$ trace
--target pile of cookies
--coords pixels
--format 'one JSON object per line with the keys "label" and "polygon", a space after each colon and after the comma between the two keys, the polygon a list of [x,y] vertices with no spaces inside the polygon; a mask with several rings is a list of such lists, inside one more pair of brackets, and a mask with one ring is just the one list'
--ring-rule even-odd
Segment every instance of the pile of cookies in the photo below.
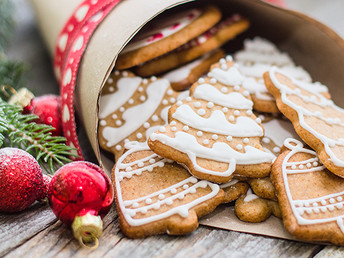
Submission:
{"label": "pile of cookies", "polygon": [[[189,233],[198,227],[198,218],[209,213],[222,203],[234,204],[237,217],[246,222],[262,222],[272,215],[283,219],[286,228],[294,237],[309,241],[325,241],[344,245],[344,212],[343,207],[344,181],[344,140],[341,136],[344,120],[344,112],[332,102],[326,86],[312,80],[310,76],[302,67],[296,66],[289,55],[280,51],[273,43],[259,37],[245,40],[243,49],[228,56],[220,47],[248,28],[250,21],[237,14],[223,19],[218,7],[206,6],[172,14],[167,17],[153,21],[126,46],[118,58],[115,71],[109,77],[102,93],[99,112],[99,141],[102,149],[113,154],[115,159],[112,178],[115,189],[117,209],[122,230],[127,236],[135,238],[164,233],[176,235]],[[316,151],[303,147],[302,140]]]}

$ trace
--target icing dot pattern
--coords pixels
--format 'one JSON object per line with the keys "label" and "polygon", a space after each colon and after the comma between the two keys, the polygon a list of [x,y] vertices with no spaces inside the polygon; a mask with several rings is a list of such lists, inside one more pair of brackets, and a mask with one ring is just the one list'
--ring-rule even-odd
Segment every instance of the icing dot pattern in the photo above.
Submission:
{"label": "icing dot pattern", "polygon": [[[125,136],[131,141],[145,142],[150,134],[159,129],[155,127],[167,124],[167,111],[170,105],[174,104],[180,93],[173,90],[169,87],[162,93],[161,102],[165,102],[166,106],[158,105],[156,109],[150,109],[144,108],[148,114],[143,114],[148,119],[140,124],[131,121],[137,118],[131,116],[128,121],[126,113],[129,112],[142,115],[142,110],[139,105],[149,105],[150,98],[150,91],[149,89],[153,83],[159,83],[159,79],[152,80],[152,78],[148,79],[143,79],[136,77],[131,73],[127,71],[115,71],[108,80],[111,79],[111,86],[107,83],[104,87],[104,94],[102,95],[108,98],[109,105],[118,102],[118,98],[124,94],[120,92],[120,87],[121,80],[127,80],[126,83],[135,83],[135,80],[139,82],[136,87],[132,89],[132,94],[127,96],[127,101],[124,101],[118,109],[100,121],[108,121],[106,125],[102,122],[99,122],[100,126],[99,130],[101,147],[113,152],[116,155],[120,155],[125,150],[124,146],[123,137],[119,136],[118,131],[114,128],[128,132]],[[109,86],[114,88],[114,92],[112,93],[106,90]],[[101,107],[99,111],[106,110],[106,106]],[[117,146],[119,145],[123,147],[120,150]],[[155,112],[149,116],[149,112]],[[133,112],[136,108],[138,112]]]}
{"label": "icing dot pattern", "polygon": [[[343,219],[342,210],[344,206],[343,198],[344,194],[344,191],[338,190],[334,190],[331,194],[331,191],[327,191],[328,193],[312,199],[302,200],[293,198],[292,193],[288,185],[285,185],[286,194],[294,215],[299,225],[314,225],[319,223],[336,222],[343,233],[343,229],[338,221]],[[321,173],[327,173],[325,167],[320,163],[315,151],[304,148],[302,143],[293,139],[287,139],[285,144],[291,151],[285,156],[282,167],[282,174],[285,182],[292,183],[288,181],[289,175],[312,173],[316,173],[321,177]],[[299,158],[293,159],[294,155],[300,155]],[[301,157],[309,157],[306,159],[300,161]],[[303,156],[306,152],[307,156]]]}
{"label": "icing dot pattern", "polygon": [[[173,142],[181,141],[175,144],[177,150],[183,152],[182,147],[186,141],[178,140],[179,137],[189,137],[190,139],[188,146],[192,146],[192,151],[188,150],[188,157],[192,153],[197,157],[197,148],[201,146],[210,150],[204,149],[203,158],[206,152],[211,152],[213,148],[217,147],[219,143],[226,143],[226,148],[231,150],[232,154],[223,159],[228,159],[235,153],[242,164],[251,164],[253,159],[255,164],[272,162],[274,156],[264,150],[259,141],[263,134],[263,130],[261,126],[261,120],[252,113],[253,104],[248,94],[244,94],[245,90],[240,86],[242,82],[242,77],[238,70],[232,62],[223,59],[218,63],[214,65],[208,75],[200,80],[190,88],[191,95],[173,108],[169,117],[178,123],[174,126],[166,125],[167,132],[161,132],[153,133],[150,138],[152,142],[157,140],[168,146],[174,148]],[[235,165],[229,166],[228,170],[234,170],[230,172],[222,173],[202,168],[196,164],[195,158],[192,158],[194,164],[192,168],[206,174],[215,174],[223,177],[234,172]],[[263,159],[265,161],[256,161],[257,155],[249,159],[250,151],[260,154],[258,160]],[[218,159],[218,155],[206,155],[208,160]],[[234,164],[235,158],[231,158],[229,164]]]}
{"label": "icing dot pattern", "polygon": [[[120,186],[122,180],[129,180],[134,176],[141,176],[143,173],[137,174],[137,170],[140,169],[144,172],[149,173],[148,167],[157,167],[157,164],[163,163],[164,167],[167,160],[160,157],[156,153],[132,162],[125,163],[127,157],[136,152],[150,150],[146,144],[145,146],[137,146],[124,154],[118,161],[115,168],[115,181],[118,201],[127,222],[131,225],[141,225],[170,216],[171,214],[179,214],[187,218],[189,209],[201,202],[210,199],[218,193],[219,189],[218,185],[205,181],[201,181],[194,177],[189,177],[166,188],[158,190],[154,193],[131,200],[123,200]],[[183,199],[197,193],[199,188],[209,189],[199,196],[200,195],[195,195],[192,199],[185,204],[183,204]],[[138,163],[143,163],[144,167],[138,168]],[[127,167],[134,168],[131,171],[127,172]],[[138,218],[134,217],[139,214],[141,214]],[[152,214],[153,209],[156,212]],[[163,206],[164,209],[160,210]]]}

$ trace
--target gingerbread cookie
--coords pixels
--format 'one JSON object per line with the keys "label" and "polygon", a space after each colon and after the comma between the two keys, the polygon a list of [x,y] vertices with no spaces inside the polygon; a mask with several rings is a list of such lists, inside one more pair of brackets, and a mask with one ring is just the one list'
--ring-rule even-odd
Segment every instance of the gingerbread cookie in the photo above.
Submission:
{"label": "gingerbread cookie", "polygon": [[163,75],[162,77],[170,81],[171,86],[174,90],[179,91],[187,89],[191,85],[200,77],[204,74],[208,72],[211,65],[216,62],[222,57],[224,56],[224,52],[222,49],[218,49],[204,55],[198,59],[191,62],[183,66],[169,72]]}
{"label": "gingerbread cookie", "polygon": [[146,144],[129,143],[128,150],[124,155],[119,158],[113,170],[113,180],[115,188],[116,201],[120,225],[123,233],[129,237],[134,238],[145,237],[150,235],[166,233],[172,235],[179,235],[188,233],[194,230],[198,227],[198,218],[211,212],[218,205],[223,201],[224,193],[218,185],[204,180],[200,180],[190,175],[185,168],[172,161],[164,159],[151,151]]}
{"label": "gingerbread cookie", "polygon": [[325,86],[316,84],[308,84],[288,77],[276,68],[272,68],[270,71],[264,74],[265,82],[269,91],[273,94],[277,101],[277,105],[282,113],[291,120],[296,131],[302,140],[316,151],[322,163],[331,171],[339,176],[344,177],[344,140],[342,137],[344,130],[344,110],[334,104],[333,101],[312,90],[316,87],[324,91],[328,90]]}
{"label": "gingerbread cookie", "polygon": [[233,176],[234,170],[238,175],[253,177],[263,177],[269,174],[274,156],[266,152],[260,144],[260,140],[264,134],[260,119],[255,116],[252,111],[253,104],[248,93],[240,86],[242,82],[242,76],[234,65],[232,58],[229,56],[212,66],[208,77],[199,79],[190,89],[190,97],[173,105],[169,111],[169,124],[161,128],[150,136],[148,143],[151,149],[160,155],[186,165],[191,173],[197,177],[219,183],[228,182]]}
{"label": "gingerbread cookie", "polygon": [[253,40],[245,40],[243,50],[237,52],[234,56],[240,71],[245,77],[243,84],[243,87],[250,92],[254,105],[254,109],[262,112],[277,113],[279,112],[274,100],[273,96],[269,93],[264,84],[263,73],[269,70],[273,66],[280,67],[284,72],[297,79],[302,80],[307,82],[311,82],[311,76],[303,68],[294,64],[290,56],[286,53],[280,52],[276,46],[271,42],[265,39],[256,36]]}
{"label": "gingerbread cookie", "polygon": [[162,125],[167,124],[167,115],[169,107],[188,92],[176,93],[170,86],[169,82],[165,79],[160,79],[153,77],[146,79],[136,76],[132,73],[127,71],[116,71],[111,74],[104,87],[100,101],[99,116],[99,125],[98,136],[100,145],[103,149],[111,152],[115,154],[116,160],[125,151],[124,146],[125,141],[132,141],[145,142],[150,134],[156,130]]}
{"label": "gingerbread cookie", "polygon": [[281,214],[279,206],[277,202],[270,200],[261,198],[257,195],[253,194],[251,189],[249,189],[246,194],[238,198],[235,203],[235,213],[240,220],[247,222],[255,223],[262,222],[269,218],[272,214],[277,217],[281,219]]}
{"label": "gingerbread cookie", "polygon": [[126,69],[142,63],[162,55],[175,49],[208,30],[220,20],[222,15],[219,9],[214,6],[206,6],[208,7],[191,9],[173,14],[165,15],[163,17],[159,17],[152,22],[146,25],[123,50],[118,57],[116,64],[116,69]]}
{"label": "gingerbread cookie", "polygon": [[225,197],[223,201],[223,203],[226,203],[234,201],[240,197],[241,196],[247,193],[249,186],[247,183],[234,178],[230,181],[226,183],[220,185],[221,189],[223,189],[224,193],[225,193]]}
{"label": "gingerbread cookie", "polygon": [[249,184],[255,194],[260,197],[266,199],[273,200],[277,200],[275,189],[271,181],[270,177],[266,177],[262,178],[259,178],[249,179]]}
{"label": "gingerbread cookie", "polygon": [[160,57],[140,65],[135,68],[135,73],[141,76],[145,77],[162,73],[191,61],[221,46],[241,33],[249,27],[249,21],[237,14],[236,14],[228,18],[227,18],[206,32],[194,39],[181,46],[177,49]]}
{"label": "gingerbread cookie", "polygon": [[278,157],[273,166],[271,177],[275,187],[282,212],[284,225],[288,232],[295,237],[301,240],[308,241],[318,241],[329,242],[340,245],[344,245],[344,225],[343,221],[344,217],[343,201],[344,195],[344,179],[336,176],[328,170],[321,163],[316,153],[312,150],[304,148],[302,143],[294,139],[287,139],[285,142],[286,150]]}

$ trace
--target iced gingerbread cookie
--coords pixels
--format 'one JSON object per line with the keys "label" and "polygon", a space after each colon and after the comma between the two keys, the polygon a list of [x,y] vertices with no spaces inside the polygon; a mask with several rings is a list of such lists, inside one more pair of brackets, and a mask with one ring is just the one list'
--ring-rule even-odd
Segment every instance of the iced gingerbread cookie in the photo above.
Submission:
{"label": "iced gingerbread cookie", "polygon": [[236,62],[237,62],[240,72],[246,77],[242,86],[250,92],[254,105],[254,109],[262,112],[277,113],[279,112],[272,95],[268,91],[265,86],[263,76],[264,72],[268,71],[272,66],[276,66],[283,70],[287,74],[294,78],[308,82],[311,82],[311,78],[307,71],[305,71],[301,66],[296,66],[289,55],[278,50],[278,48],[271,42],[265,39],[256,36],[253,40],[245,40],[243,50],[237,52],[234,56]]}
{"label": "iced gingerbread cookie", "polygon": [[208,72],[211,65],[215,63],[224,56],[224,52],[222,49],[218,49],[206,54],[199,58],[185,65],[175,69],[163,75],[162,78],[169,80],[173,89],[177,91],[185,90],[195,82],[196,82],[199,77]]}
{"label": "iced gingerbread cookie", "polygon": [[190,96],[183,101],[179,101],[169,109],[169,124],[162,127],[150,136],[148,143],[151,149],[158,154],[167,158],[172,159],[187,166],[191,174],[200,178],[219,183],[226,183],[233,177],[233,173],[250,177],[263,177],[269,175],[273,155],[265,151],[259,142],[265,133],[260,120],[252,112],[253,105],[248,92],[241,87],[243,78],[235,66],[230,56],[228,57],[213,65],[207,77],[201,78],[190,88]]}
{"label": "iced gingerbread cookie", "polygon": [[272,68],[270,71],[264,74],[265,82],[269,91],[273,94],[276,99],[278,108],[292,122],[295,129],[301,139],[316,151],[322,163],[332,172],[344,178],[344,140],[343,136],[344,130],[344,110],[334,104],[332,100],[327,99],[323,95],[313,91],[314,87],[328,91],[326,86],[315,84],[308,84],[291,78],[284,74],[276,68]]}
{"label": "iced gingerbread cookie", "polygon": [[238,198],[235,203],[235,213],[240,220],[247,222],[255,223],[262,222],[269,218],[272,214],[277,217],[281,219],[281,211],[278,203],[275,201],[261,198],[257,195],[253,194],[250,188],[247,193]]}
{"label": "iced gingerbread cookie", "polygon": [[170,105],[176,102],[179,98],[188,93],[177,93],[170,87],[170,83],[165,79],[160,79],[153,77],[146,79],[136,76],[133,73],[125,71],[116,71],[111,74],[104,87],[100,101],[99,116],[99,124],[98,137],[101,148],[115,154],[116,160],[125,150],[124,145],[125,141],[133,141],[144,142],[149,138],[147,137],[161,126],[167,123],[167,116]]}
{"label": "iced gingerbread cookie", "polygon": [[247,193],[249,187],[248,183],[239,180],[234,178],[230,181],[226,183],[220,185],[221,189],[223,189],[224,193],[225,193],[225,197],[223,201],[223,203],[226,203],[231,202],[236,200],[241,196]]}
{"label": "iced gingerbread cookie", "polygon": [[129,142],[126,148],[129,149],[124,155],[119,158],[113,170],[112,179],[114,183],[117,207],[120,225],[123,233],[129,237],[134,238],[144,237],[155,234],[161,234],[166,233],[172,235],[177,235],[186,234],[194,230],[198,227],[198,218],[211,212],[218,205],[223,201],[224,193],[218,185],[204,180],[200,180],[190,175],[185,168],[170,160],[165,159],[152,152],[146,144],[140,144]]}
{"label": "iced gingerbread cookie", "polygon": [[189,62],[217,48],[218,48],[244,31],[249,27],[249,21],[237,14],[234,15],[222,21],[201,35],[181,46],[175,50],[155,59],[140,65],[135,68],[135,73],[141,76],[145,77],[162,73]]}
{"label": "iced gingerbread cookie", "polygon": [[167,53],[177,48],[208,30],[220,20],[222,15],[219,9],[214,6],[207,6],[203,8],[188,9],[184,11],[159,17],[152,22],[146,25],[123,50],[120,54],[116,62],[116,69],[126,69],[137,65]]}
{"label": "iced gingerbread cookie", "polygon": [[304,148],[300,141],[293,139],[287,139],[285,142],[286,150],[278,157],[273,166],[271,178],[275,186],[283,217],[283,221],[286,229],[289,233],[300,240],[309,241],[318,241],[329,242],[340,245],[344,245],[344,210],[343,206],[344,202],[344,179],[337,176],[332,173],[323,166],[316,153],[312,150]]}

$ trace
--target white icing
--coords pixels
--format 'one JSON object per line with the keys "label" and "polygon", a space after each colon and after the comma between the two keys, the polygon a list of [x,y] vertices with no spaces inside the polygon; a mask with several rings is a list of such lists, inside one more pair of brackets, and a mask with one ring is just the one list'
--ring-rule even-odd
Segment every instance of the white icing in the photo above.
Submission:
{"label": "white icing", "polygon": [[[130,163],[123,163],[124,160],[131,154],[138,151],[145,151],[149,149],[146,143],[142,145],[137,145],[121,156],[117,163],[115,169],[115,179],[117,198],[120,210],[121,210],[125,219],[130,226],[138,226],[146,224],[169,217],[175,214],[178,214],[185,218],[189,215],[189,210],[197,205],[210,199],[217,195],[220,189],[218,185],[205,181],[200,181],[194,177],[190,177],[178,183],[143,197],[131,200],[123,201],[122,192],[120,181],[127,172],[120,172],[127,167],[140,162],[145,162],[152,159],[152,156],[159,157],[155,154],[154,154],[141,160],[137,160]],[[134,218],[137,213],[146,214],[148,210],[154,209],[159,210],[162,205],[172,205],[175,199],[183,199],[186,195],[196,193],[198,188],[205,188],[210,187],[211,192],[192,201],[172,208],[166,211],[151,216],[138,219]],[[157,163],[161,163],[167,162],[167,159],[163,159]],[[144,206],[139,207],[140,202],[145,202]],[[166,197],[167,193],[172,193],[172,196]],[[181,189],[179,193],[177,193],[177,189]],[[150,166],[154,165],[154,163],[149,165]]]}
{"label": "white icing", "polygon": [[224,106],[225,107],[236,109],[252,109],[253,105],[252,101],[246,98],[241,94],[237,92],[232,92],[228,94],[224,94],[221,92],[216,88],[208,84],[202,84],[198,86],[197,86],[193,93],[193,97],[204,100],[213,102],[213,103]]}
{"label": "white icing", "polygon": [[128,101],[128,99],[132,96],[139,86],[142,81],[142,78],[138,77],[122,77],[124,78],[120,78],[117,82],[117,89],[118,89],[115,93],[107,94],[102,95],[101,99],[100,100],[99,112],[99,116],[102,120],[103,119],[118,109]]}
{"label": "white icing", "polygon": [[[178,14],[168,16],[165,20],[160,19],[153,24],[149,24],[149,29],[143,30],[125,47],[121,53],[124,53],[132,51],[156,42],[173,34],[177,32],[185,27],[189,24],[195,19],[200,16],[201,12],[199,9],[193,9],[182,12],[176,13]],[[161,35],[161,37],[156,37],[156,35]]]}
{"label": "white icing", "polygon": [[[175,132],[174,136],[170,136],[158,132],[154,133],[149,137],[153,141],[158,141],[186,154],[192,163],[193,169],[201,173],[223,177],[230,177],[236,168],[236,164],[250,164],[271,163],[275,156],[263,150],[247,145],[237,144],[235,149],[229,146],[227,142],[216,142],[209,146],[203,146],[209,144],[210,137],[218,138],[217,134],[225,136],[228,141],[232,141],[232,137],[262,137],[264,133],[260,124],[262,120],[240,115],[240,110],[245,109],[252,110],[252,101],[251,101],[238,92],[231,92],[228,94],[224,94],[215,87],[210,84],[204,83],[206,80],[201,80],[199,85],[194,89],[192,96],[186,98],[184,103],[177,103],[177,107],[171,116],[175,120],[181,122],[183,131],[174,130]],[[243,78],[235,66],[231,63],[226,64],[224,59],[220,60],[221,68],[213,68],[208,74],[210,81],[222,83],[230,92],[235,88],[240,89]],[[197,164],[197,158],[207,159],[227,163],[229,167],[224,171],[216,171],[202,167]],[[197,99],[201,99],[207,102],[212,107],[217,107],[216,110],[210,110],[199,104]],[[232,111],[236,116],[230,115],[227,117],[224,113],[230,111],[228,107],[236,109]],[[208,139],[199,139],[203,134],[203,132],[212,134]],[[188,133],[189,128],[199,130],[195,136]],[[198,108],[195,112],[191,106]],[[231,60],[228,56],[226,59]]]}
{"label": "white icing", "polygon": [[[263,78],[263,74],[268,71],[274,65],[279,67],[285,73],[294,78],[307,82],[311,82],[311,75],[301,67],[295,65],[289,56],[285,53],[281,53],[273,43],[261,38],[257,37],[252,40],[245,40],[245,49],[236,53],[235,57],[239,70],[245,77],[243,87],[248,90],[251,94],[255,94],[256,98],[262,100],[273,101],[274,99],[265,86]],[[317,90],[314,87],[313,90]]]}
{"label": "white icing", "polygon": [[203,118],[196,114],[190,106],[184,104],[176,109],[176,111],[172,115],[173,118],[187,125],[196,129],[208,132],[224,135],[230,135],[236,137],[246,137],[263,136],[263,131],[262,127],[257,124],[252,118],[242,116],[237,118],[235,124],[228,122],[224,113],[220,110],[216,110],[211,114],[209,118]]}
{"label": "white icing", "polygon": [[[336,117],[330,118],[321,116],[321,113],[315,112],[315,113],[305,108],[298,105],[289,99],[288,96],[292,95],[296,95],[305,101],[311,102],[324,108],[330,107],[343,114],[344,110],[334,104],[333,101],[329,100],[320,94],[312,91],[309,91],[307,85],[305,88],[305,84],[297,80],[291,78],[293,84],[301,88],[316,97],[316,100],[312,100],[312,98],[304,96],[298,92],[300,91],[290,89],[289,87],[279,82],[276,77],[276,73],[283,73],[275,67],[270,70],[269,74],[271,79],[275,86],[280,90],[281,94],[281,98],[282,102],[289,106],[297,112],[300,126],[312,134],[321,141],[324,146],[326,152],[334,164],[339,167],[344,167],[344,161],[335,155],[331,148],[337,145],[340,146],[344,146],[344,142],[340,139],[334,139],[327,135],[322,134],[316,130],[309,124],[305,120],[305,116],[314,116],[326,122],[330,122],[331,121],[337,125],[344,126],[344,124],[340,122],[340,118]],[[335,117],[336,113],[333,114]]]}
{"label": "white icing", "polygon": [[143,103],[132,107],[124,111],[122,117],[125,122],[122,126],[117,128],[109,127],[104,127],[103,132],[103,137],[107,142],[107,146],[111,147],[138,129],[142,124],[146,122],[159,105],[163,97],[165,92],[169,85],[169,81],[163,79],[152,82],[149,86],[148,84],[146,92],[147,96],[147,100]]}
{"label": "white icing", "polygon": [[249,77],[245,77],[242,86],[253,95],[254,93],[257,99],[266,100],[274,100],[273,96],[268,92],[264,83],[262,82],[257,81],[257,79],[255,78]]}
{"label": "white icing", "polygon": [[288,54],[284,53],[275,52],[272,54],[268,55],[265,53],[256,52],[252,51],[241,51],[235,54],[235,60],[242,62],[253,63],[251,62],[265,63],[280,66],[289,65],[293,65],[293,63],[291,59]]}
{"label": "white icing", "polygon": [[222,189],[230,187],[230,186],[234,185],[240,181],[236,179],[232,179],[232,180],[226,183],[222,184],[220,184],[220,188],[222,188]]}
{"label": "white icing", "polygon": [[[343,233],[344,233],[344,227],[343,223],[344,215],[340,215],[336,216],[329,215],[322,218],[316,218],[310,219],[303,217],[305,211],[308,214],[316,213],[316,214],[320,212],[325,213],[328,211],[332,211],[336,208],[341,210],[343,207],[343,199],[344,191],[323,196],[316,198],[304,200],[300,200],[294,199],[291,193],[288,178],[288,174],[307,173],[312,173],[318,171],[323,171],[325,174],[325,167],[320,164],[316,164],[316,166],[302,170],[291,170],[287,168],[291,166],[289,165],[297,162],[288,162],[292,156],[298,153],[305,153],[313,155],[315,157],[308,160],[298,162],[307,163],[311,160],[318,160],[316,152],[305,148],[303,148],[303,144],[299,141],[294,139],[289,138],[285,140],[285,143],[283,144],[291,150],[285,157],[282,163],[282,174],[286,192],[293,213],[299,225],[312,225],[330,222],[336,222]],[[312,206],[309,204],[312,203]]]}
{"label": "white icing", "polygon": [[[308,72],[303,69],[303,68],[299,66],[294,66],[291,65],[287,66],[281,67],[281,70],[286,74],[289,76],[299,80],[301,80],[305,82],[311,82],[312,80],[312,79]],[[318,90],[313,88],[313,90],[320,92]],[[326,85],[325,88],[327,89]]]}
{"label": "white icing", "polygon": [[234,86],[238,84],[241,84],[243,80],[243,76],[241,75],[239,71],[235,66],[232,66],[228,68],[230,69],[224,70],[225,69],[216,68],[212,69],[209,75],[214,78],[218,81],[225,85],[230,86]]}
{"label": "white icing", "polygon": [[249,202],[259,198],[257,195],[253,194],[252,190],[249,188],[244,199],[244,202]]}
{"label": "white icing", "polygon": [[278,50],[276,46],[271,42],[267,40],[260,37],[255,37],[254,39],[250,40],[251,39],[246,39],[244,42],[244,46],[247,50],[255,52],[269,53],[274,52],[278,52]]}
{"label": "white icing", "polygon": [[[194,136],[180,131],[175,133],[175,137],[170,137],[166,135],[162,134],[157,134],[155,133],[151,135],[151,140],[155,141],[157,140],[174,148],[175,149],[187,154],[190,159],[199,171],[206,171],[205,173],[222,176],[230,176],[234,171],[237,164],[257,164],[267,162],[271,162],[274,156],[262,150],[260,150],[251,146],[244,146],[244,153],[238,152],[233,149],[227,144],[222,142],[215,142],[211,148],[205,147],[199,144]],[[198,166],[196,160],[198,158],[203,158],[228,163],[229,167],[226,172],[218,172],[204,169]]]}

